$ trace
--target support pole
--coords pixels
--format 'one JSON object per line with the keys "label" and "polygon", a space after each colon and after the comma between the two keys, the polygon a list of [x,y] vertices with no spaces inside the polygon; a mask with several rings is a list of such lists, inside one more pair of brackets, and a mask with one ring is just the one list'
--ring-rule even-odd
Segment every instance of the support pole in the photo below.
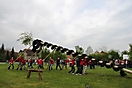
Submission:
{"label": "support pole", "polygon": [[56,49],[55,49],[45,57],[44,60],[48,58],[50,54],[51,55]]}
{"label": "support pole", "polygon": [[[24,53],[29,49],[30,49],[31,46],[29,46],[29,48],[24,51]],[[15,61],[22,55],[23,54],[19,55]]]}
{"label": "support pole", "polygon": [[132,70],[126,69],[127,68],[122,68],[122,71],[132,74]]}
{"label": "support pole", "polygon": [[[52,52],[47,55],[44,59],[44,62],[48,57],[48,56],[52,54],[56,49],[55,48]],[[48,62],[47,68],[48,70],[49,64]]]}

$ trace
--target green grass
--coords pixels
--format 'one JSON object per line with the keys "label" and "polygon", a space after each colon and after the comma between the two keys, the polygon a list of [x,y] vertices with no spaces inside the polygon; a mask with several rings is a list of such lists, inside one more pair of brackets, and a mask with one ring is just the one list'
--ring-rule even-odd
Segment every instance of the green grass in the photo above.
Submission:
{"label": "green grass", "polygon": [[49,71],[45,69],[44,70],[42,74],[42,78],[44,79],[40,80],[38,78],[38,74],[36,72],[32,72],[30,77],[29,79],[25,78],[27,77],[27,71],[23,70],[21,71],[13,70],[9,70],[8,72],[7,68],[8,64],[0,64],[0,88],[85,88],[85,83],[89,83],[90,88],[131,88],[132,86],[132,74],[127,73],[127,76],[125,77],[121,77],[119,73],[120,72],[116,72],[112,70],[114,69],[108,69],[104,67],[96,67],[96,69],[90,70],[88,67],[87,72],[88,73],[87,75],[83,75],[67,74],[70,68],[66,70],[55,70]]}

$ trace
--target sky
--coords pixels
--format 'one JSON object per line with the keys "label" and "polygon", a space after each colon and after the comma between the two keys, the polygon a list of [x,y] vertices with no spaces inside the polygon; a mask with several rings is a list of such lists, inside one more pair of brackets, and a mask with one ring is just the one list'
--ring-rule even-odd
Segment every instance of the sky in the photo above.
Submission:
{"label": "sky", "polygon": [[11,49],[13,46],[16,52],[20,50],[28,47],[29,46],[22,45],[20,41],[16,41],[20,36],[21,33],[26,32],[31,32],[33,36],[34,39],[40,39],[45,42],[45,41],[60,46],[62,46],[69,49],[74,49],[77,45],[81,47],[86,51],[87,47],[91,46],[93,50],[98,51],[105,47],[105,49],[110,50],[112,49],[121,51],[128,50],[129,50],[129,44],[132,44],[132,0],[0,0],[0,45],[4,44],[6,49]]}

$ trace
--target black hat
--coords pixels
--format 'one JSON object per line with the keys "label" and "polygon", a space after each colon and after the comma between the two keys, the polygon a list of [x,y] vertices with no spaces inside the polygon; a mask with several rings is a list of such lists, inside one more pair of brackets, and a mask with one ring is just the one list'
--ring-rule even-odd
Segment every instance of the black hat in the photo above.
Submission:
{"label": "black hat", "polygon": [[47,46],[48,42],[44,42],[44,44],[42,45]]}
{"label": "black hat", "polygon": [[62,50],[64,48],[60,46],[58,46],[56,50],[57,51]]}
{"label": "black hat", "polygon": [[53,49],[57,48],[57,45],[52,45],[51,47],[52,51]]}
{"label": "black hat", "polygon": [[70,55],[75,52],[72,50],[68,50],[67,55]]}
{"label": "black hat", "polygon": [[33,44],[33,49],[31,50],[35,51],[39,48],[42,47],[43,44],[42,43],[43,41],[37,39],[33,41],[32,46]]}
{"label": "black hat", "polygon": [[68,49],[66,48],[64,48],[60,51],[63,53],[68,51]]}
{"label": "black hat", "polygon": [[83,58],[87,58],[87,54],[82,54],[81,57]]}
{"label": "black hat", "polygon": [[49,47],[53,45],[50,43],[49,42],[46,46],[47,46],[48,49]]}
{"label": "black hat", "polygon": [[75,52],[77,53],[73,53],[72,56],[74,57],[78,56],[79,53]]}

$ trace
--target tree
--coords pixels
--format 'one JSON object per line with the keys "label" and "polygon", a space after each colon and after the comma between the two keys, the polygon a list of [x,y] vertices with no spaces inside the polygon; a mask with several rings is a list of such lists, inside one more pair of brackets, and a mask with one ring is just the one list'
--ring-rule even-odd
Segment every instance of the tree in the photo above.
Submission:
{"label": "tree", "polygon": [[77,46],[75,46],[76,52],[82,54],[84,53],[84,50],[81,46],[80,48],[77,44]]}
{"label": "tree", "polygon": [[104,52],[102,53],[98,53],[90,54],[89,57],[93,57],[97,60],[107,60],[108,58],[108,54]]}
{"label": "tree", "polygon": [[48,59],[49,57],[46,58],[47,55],[50,54],[50,50],[46,48],[43,48],[39,53],[39,57]]}
{"label": "tree", "polygon": [[[23,45],[24,44],[25,46],[29,46],[28,45],[31,46],[33,41],[33,37],[31,31],[30,33],[28,32],[23,32],[22,34],[21,32],[19,39],[18,37],[17,41],[21,41]],[[20,55],[23,55],[25,53],[21,52]],[[29,47],[29,48],[30,48],[31,47]]]}
{"label": "tree", "polygon": [[88,49],[84,52],[88,55],[93,53],[93,50],[91,46],[90,46],[86,48]]}
{"label": "tree", "polygon": [[27,32],[23,32],[22,34],[21,32],[19,39],[18,37],[17,41],[21,41],[23,45],[24,44],[25,46],[30,45],[31,46],[33,39],[32,33],[30,32],[31,33]]}
{"label": "tree", "polygon": [[100,51],[108,52],[107,51],[107,47],[105,46],[101,46]]}
{"label": "tree", "polygon": [[122,54],[128,54],[128,51],[124,50],[123,52],[122,50]]}
{"label": "tree", "polygon": [[10,56],[10,51],[8,49],[6,52],[6,60],[8,60],[9,62]]}
{"label": "tree", "polygon": [[5,60],[6,58],[6,54],[0,51],[0,61],[7,61]]}
{"label": "tree", "polygon": [[62,53],[60,52],[62,51],[55,51],[52,56],[54,59],[55,60],[59,59],[58,58],[58,57],[62,59],[65,59],[66,58],[66,54]]}
{"label": "tree", "polygon": [[130,49],[129,50],[129,57],[132,61],[132,44],[129,44]]}
{"label": "tree", "polygon": [[14,48],[13,46],[11,53],[11,57],[14,57],[15,55]]}
{"label": "tree", "polygon": [[4,46],[4,44],[2,44],[1,49],[2,53],[3,52],[5,51]]}
{"label": "tree", "polygon": [[3,43],[0,49],[0,61],[6,61],[5,58],[6,60],[6,56],[4,48],[4,44]]}
{"label": "tree", "polygon": [[109,52],[108,50],[108,55],[111,55],[111,59],[119,59],[120,57],[119,53],[118,52],[114,50],[110,50]]}

